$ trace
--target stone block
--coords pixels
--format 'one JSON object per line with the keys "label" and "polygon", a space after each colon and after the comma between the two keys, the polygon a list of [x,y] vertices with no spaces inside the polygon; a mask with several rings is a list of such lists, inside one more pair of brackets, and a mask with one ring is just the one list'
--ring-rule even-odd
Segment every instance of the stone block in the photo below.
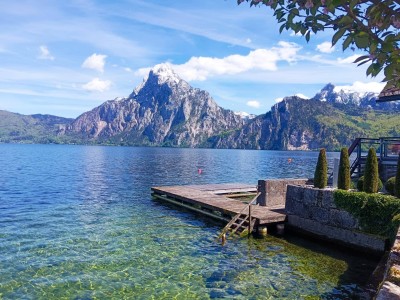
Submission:
{"label": "stone block", "polygon": [[329,223],[330,225],[345,229],[350,229],[350,230],[359,228],[359,225],[357,219],[352,216],[351,214],[346,211],[332,208],[329,213]]}
{"label": "stone block", "polygon": [[328,224],[329,222],[329,210],[316,206],[312,206],[308,208],[308,218],[315,221],[319,222],[323,224]]}
{"label": "stone block", "polygon": [[332,189],[328,188],[324,190],[323,191],[322,202],[322,206],[326,208],[336,208],[334,201],[333,194],[334,190]]}
{"label": "stone block", "polygon": [[303,215],[305,210],[304,205],[303,203],[295,201],[291,201],[287,202],[285,207],[286,213],[286,214]]}
{"label": "stone block", "polygon": [[317,190],[313,188],[308,187],[303,189],[303,202],[307,204],[308,205],[313,205],[313,206],[317,205]]}

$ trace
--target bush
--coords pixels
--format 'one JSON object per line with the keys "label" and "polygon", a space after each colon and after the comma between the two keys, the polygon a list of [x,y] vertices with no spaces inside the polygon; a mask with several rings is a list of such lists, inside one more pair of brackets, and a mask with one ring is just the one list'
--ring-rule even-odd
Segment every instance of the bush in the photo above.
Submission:
{"label": "bush", "polygon": [[350,163],[349,159],[348,150],[347,148],[342,148],[341,151],[339,168],[338,177],[338,188],[344,190],[349,190],[350,188],[350,181],[351,183],[350,176]]}
{"label": "bush", "polygon": [[379,235],[383,237],[393,239],[395,236],[400,222],[399,218],[400,210],[400,199],[392,196],[381,194],[370,194],[363,192],[355,192],[339,190],[334,191],[334,199],[335,203],[338,208],[346,210],[356,218],[358,219],[361,230],[367,233]]}
{"label": "bush", "polygon": [[395,194],[395,183],[396,177],[392,177],[388,179],[385,184],[385,188],[386,190],[389,194],[394,196]]}
{"label": "bush", "polygon": [[[362,176],[358,179],[357,184],[357,189],[358,191],[363,192],[364,190],[364,176]],[[378,191],[382,190],[383,187],[383,183],[380,178],[378,181]]]}
{"label": "bush", "polygon": [[367,193],[374,193],[378,192],[379,173],[378,172],[378,162],[375,149],[374,148],[370,148],[368,152],[365,169],[364,176],[364,182],[363,191]]}
{"label": "bush", "polygon": [[400,198],[400,152],[399,155],[397,166],[396,179],[395,181],[394,194],[396,197]]}
{"label": "bush", "polygon": [[323,149],[320,149],[320,150],[314,176],[314,187],[322,189],[326,187],[327,183],[327,166],[326,151],[323,147]]}

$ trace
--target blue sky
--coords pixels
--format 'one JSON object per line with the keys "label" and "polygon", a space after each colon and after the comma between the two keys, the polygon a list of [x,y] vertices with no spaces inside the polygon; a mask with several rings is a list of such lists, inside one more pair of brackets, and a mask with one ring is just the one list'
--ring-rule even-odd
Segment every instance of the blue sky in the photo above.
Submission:
{"label": "blue sky", "polygon": [[287,32],[281,34],[270,9],[264,6],[250,8],[247,3],[238,6],[235,0],[205,0],[201,1],[165,0],[122,0],[118,1],[96,0],[70,0],[66,1],[40,0],[1,1],[0,9],[0,109],[25,114],[43,113],[69,117],[76,117],[110,99],[128,96],[141,81],[151,67],[161,63],[169,63],[180,76],[194,86],[208,91],[220,106],[237,111],[259,114],[269,111],[279,98],[296,94],[300,94],[311,97],[329,82],[344,88],[379,92],[383,87],[380,76],[374,78],[366,77],[364,68],[351,63],[361,53],[350,51],[342,52],[340,45],[330,48],[331,33],[325,32],[312,36],[310,42],[306,43],[303,37]]}

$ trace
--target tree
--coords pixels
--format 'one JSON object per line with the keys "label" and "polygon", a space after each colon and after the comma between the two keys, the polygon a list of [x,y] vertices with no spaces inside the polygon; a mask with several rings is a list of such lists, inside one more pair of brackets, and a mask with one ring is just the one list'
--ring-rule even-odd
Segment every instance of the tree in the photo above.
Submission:
{"label": "tree", "polygon": [[250,6],[257,5],[267,5],[273,10],[278,23],[281,23],[280,32],[284,30],[291,30],[304,36],[306,40],[310,40],[311,34],[332,29],[332,46],[341,41],[343,51],[350,47],[354,50],[358,48],[367,54],[357,58],[354,62],[360,65],[370,63],[366,73],[374,77],[383,70],[385,76],[383,81],[387,82],[387,86],[395,86],[400,88],[400,51],[399,47],[400,35],[400,4],[398,0],[272,0],[238,0],[238,5],[245,1],[250,3]]}
{"label": "tree", "polygon": [[348,190],[350,189],[350,184],[351,180],[350,175],[350,164],[348,151],[349,150],[345,147],[341,149],[340,159],[338,179],[338,187],[339,189]]}
{"label": "tree", "polygon": [[326,187],[327,183],[327,167],[326,150],[323,148],[320,150],[317,163],[314,176],[314,187],[322,189]]}
{"label": "tree", "polygon": [[395,178],[394,195],[399,198],[400,198],[400,152],[399,155],[397,165],[396,177]]}
{"label": "tree", "polygon": [[378,192],[379,186],[378,160],[377,159],[375,148],[370,148],[368,152],[365,169],[364,174],[364,186],[363,191],[367,193],[374,193]]}

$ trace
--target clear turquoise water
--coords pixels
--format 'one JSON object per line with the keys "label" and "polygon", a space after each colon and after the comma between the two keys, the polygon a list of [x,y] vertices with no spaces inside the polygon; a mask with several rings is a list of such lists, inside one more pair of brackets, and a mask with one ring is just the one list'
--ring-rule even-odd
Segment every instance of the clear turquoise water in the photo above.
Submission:
{"label": "clear turquoise water", "polygon": [[[104,147],[54,145],[0,145],[0,293],[2,299],[235,299],[347,299],[369,275],[376,262],[322,245],[293,237],[285,239],[270,237],[265,239],[245,238],[230,241],[222,247],[215,239],[222,226],[184,211],[151,200],[149,187],[157,185],[239,182],[256,184],[258,178],[312,177],[318,153],[195,149]],[[197,171],[199,167],[204,171],[200,176]],[[330,153],[330,159],[338,155]]]}

